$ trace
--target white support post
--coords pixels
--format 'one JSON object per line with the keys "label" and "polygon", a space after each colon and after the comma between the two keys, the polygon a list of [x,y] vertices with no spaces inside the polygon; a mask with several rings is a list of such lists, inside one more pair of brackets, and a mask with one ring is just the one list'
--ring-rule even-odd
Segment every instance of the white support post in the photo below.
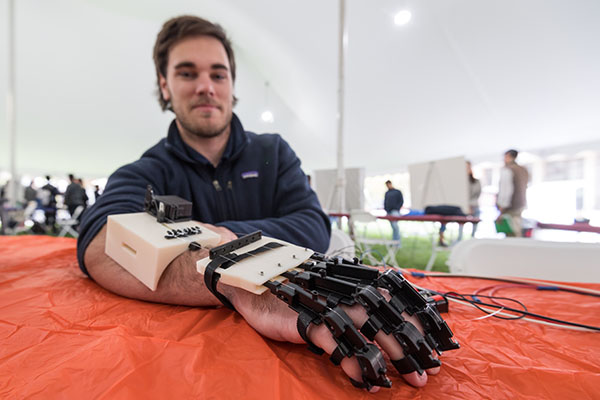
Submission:
{"label": "white support post", "polygon": [[9,200],[9,206],[15,206],[17,199],[17,192],[19,184],[16,168],[16,107],[15,84],[15,30],[14,26],[15,22],[15,4],[14,0],[8,0],[7,26],[8,28],[8,51],[7,64],[8,77],[6,98],[7,108],[7,125],[9,140],[9,158],[11,179],[7,188],[7,197]]}
{"label": "white support post", "polygon": [[338,64],[338,111],[337,120],[338,124],[337,139],[337,179],[335,191],[339,199],[337,212],[346,212],[345,197],[345,181],[344,158],[344,88],[345,78],[344,74],[345,68],[345,61],[347,45],[346,14],[346,0],[339,0],[339,19]]}

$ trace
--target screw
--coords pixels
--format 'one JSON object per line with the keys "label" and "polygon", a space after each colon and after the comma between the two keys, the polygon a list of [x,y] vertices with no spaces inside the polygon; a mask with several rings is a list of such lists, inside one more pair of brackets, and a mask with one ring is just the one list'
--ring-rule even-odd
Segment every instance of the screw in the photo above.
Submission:
{"label": "screw", "polygon": [[260,271],[259,273],[262,277],[264,275],[264,271]]}

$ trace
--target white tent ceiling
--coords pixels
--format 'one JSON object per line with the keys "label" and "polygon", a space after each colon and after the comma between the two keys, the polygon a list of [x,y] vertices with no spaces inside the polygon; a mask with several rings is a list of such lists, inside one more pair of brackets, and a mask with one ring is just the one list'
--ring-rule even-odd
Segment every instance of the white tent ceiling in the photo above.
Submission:
{"label": "white tent ceiling", "polygon": [[[17,0],[16,9],[17,166],[20,172],[65,174],[72,171],[85,177],[107,175],[119,166],[134,159],[165,134],[171,115],[161,113],[154,97],[155,78],[151,56],[153,41],[163,21],[184,13],[200,15],[223,24],[233,38],[239,65],[235,92],[241,100],[236,109],[247,129],[259,132],[280,131],[300,155],[305,169],[335,168],[338,0],[219,0],[126,1],[122,0]],[[493,1],[471,0],[347,0],[348,52],[346,74],[345,165],[366,166],[369,173],[396,171],[410,163],[458,155],[500,154],[509,147],[531,149],[600,139],[600,0],[515,0]],[[8,170],[8,140],[4,95],[0,99],[0,169]],[[0,94],[7,89],[7,29],[0,31]],[[275,114],[275,123],[266,125],[259,117],[266,105],[264,81],[270,81],[268,104]],[[407,7],[414,17],[407,26],[394,26],[393,14]],[[0,26],[7,22],[7,0],[0,0]]]}

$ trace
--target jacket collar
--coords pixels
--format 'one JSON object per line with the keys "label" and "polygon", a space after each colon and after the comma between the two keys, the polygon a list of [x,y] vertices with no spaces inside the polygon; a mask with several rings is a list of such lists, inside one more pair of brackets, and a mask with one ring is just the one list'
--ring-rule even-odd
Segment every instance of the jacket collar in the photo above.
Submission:
{"label": "jacket collar", "polygon": [[[165,149],[185,162],[196,164],[197,163],[207,165],[211,165],[207,159],[184,142],[179,131],[175,119],[170,124],[165,144]],[[227,143],[226,148],[218,165],[228,160],[232,161],[238,158],[248,143],[249,139],[237,115],[234,113],[232,116],[230,137]]]}

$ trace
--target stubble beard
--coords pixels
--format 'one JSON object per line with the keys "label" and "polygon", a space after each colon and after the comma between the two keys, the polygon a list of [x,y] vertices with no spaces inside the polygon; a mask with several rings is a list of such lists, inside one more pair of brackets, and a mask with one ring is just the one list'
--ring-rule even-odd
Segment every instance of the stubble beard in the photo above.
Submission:
{"label": "stubble beard", "polygon": [[219,125],[206,121],[195,121],[194,118],[185,113],[182,112],[173,104],[173,110],[182,128],[186,130],[190,134],[199,138],[207,139],[216,137],[224,133],[231,124],[232,116],[231,110],[227,116],[226,114],[225,121]]}

